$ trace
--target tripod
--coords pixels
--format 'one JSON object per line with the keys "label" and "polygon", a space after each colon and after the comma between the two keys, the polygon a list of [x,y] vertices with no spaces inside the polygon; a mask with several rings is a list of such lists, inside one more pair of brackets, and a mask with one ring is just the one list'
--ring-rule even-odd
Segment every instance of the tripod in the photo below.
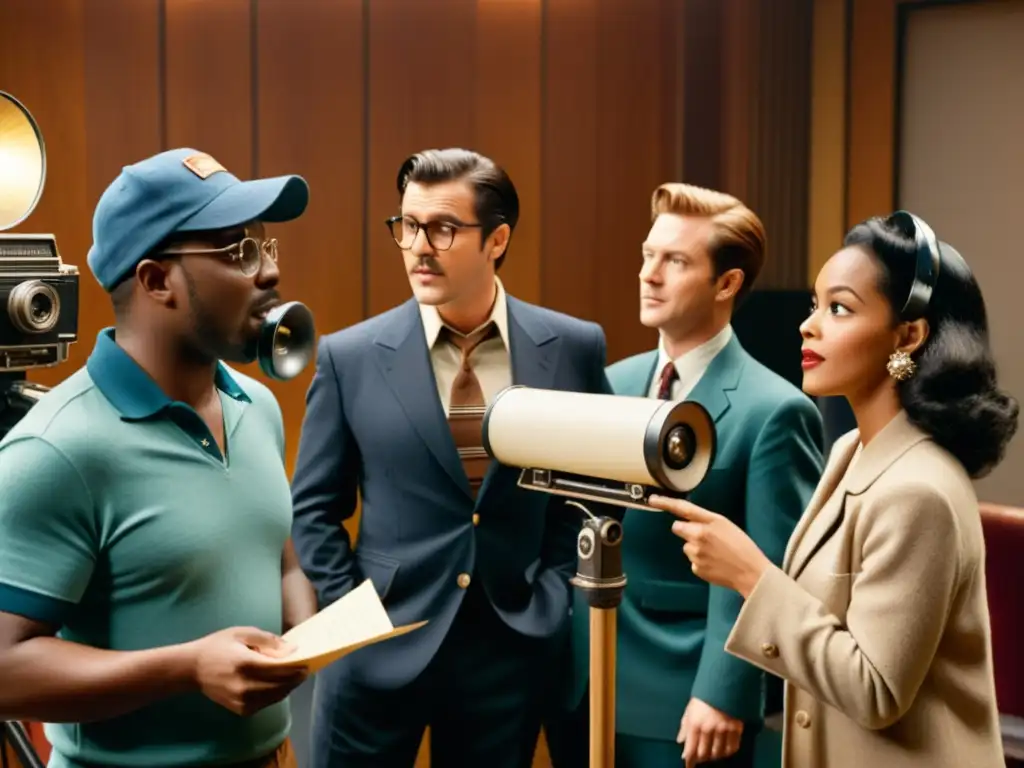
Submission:
{"label": "tripod", "polygon": [[578,538],[577,555],[577,574],[570,581],[584,595],[589,607],[589,668],[590,690],[589,715],[589,768],[614,768],[615,760],[616,672],[617,613],[627,581],[622,569],[621,543],[623,536],[622,524],[613,518],[595,516],[579,502],[567,501],[586,513]]}
{"label": "tripod", "polygon": [[[33,746],[27,730],[21,722],[13,721],[0,722],[0,767],[5,768],[15,768],[19,766],[23,768],[46,768]],[[16,761],[13,766],[8,766],[10,756]]]}
{"label": "tripod", "polygon": [[0,371],[0,440],[4,437],[27,413],[50,388],[28,382],[24,372],[12,372]]}

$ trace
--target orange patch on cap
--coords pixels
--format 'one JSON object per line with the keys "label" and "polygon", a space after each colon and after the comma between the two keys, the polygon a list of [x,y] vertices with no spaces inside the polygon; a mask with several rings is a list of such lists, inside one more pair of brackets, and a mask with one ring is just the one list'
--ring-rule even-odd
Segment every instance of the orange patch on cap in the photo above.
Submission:
{"label": "orange patch on cap", "polygon": [[185,158],[182,162],[187,168],[200,178],[204,180],[216,172],[226,172],[227,169],[211,156],[205,153],[199,153]]}

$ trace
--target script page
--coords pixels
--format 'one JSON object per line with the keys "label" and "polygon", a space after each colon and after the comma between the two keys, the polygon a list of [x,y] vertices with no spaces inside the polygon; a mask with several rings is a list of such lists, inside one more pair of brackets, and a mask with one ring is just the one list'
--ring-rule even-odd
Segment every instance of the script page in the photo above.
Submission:
{"label": "script page", "polygon": [[394,627],[370,580],[365,580],[357,587],[309,619],[286,632],[281,638],[297,648],[294,652],[278,660],[282,665],[307,667],[314,671],[361,647],[386,640],[417,629],[428,622],[423,621],[398,628]]}

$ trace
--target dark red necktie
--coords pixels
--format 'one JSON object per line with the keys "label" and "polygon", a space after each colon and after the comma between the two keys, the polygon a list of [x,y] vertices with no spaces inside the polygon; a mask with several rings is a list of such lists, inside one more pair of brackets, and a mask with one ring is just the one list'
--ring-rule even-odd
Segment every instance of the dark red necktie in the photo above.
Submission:
{"label": "dark red necktie", "polygon": [[673,362],[669,361],[665,365],[661,372],[658,393],[658,399],[667,400],[671,399],[671,390],[673,382],[679,379],[678,372]]}

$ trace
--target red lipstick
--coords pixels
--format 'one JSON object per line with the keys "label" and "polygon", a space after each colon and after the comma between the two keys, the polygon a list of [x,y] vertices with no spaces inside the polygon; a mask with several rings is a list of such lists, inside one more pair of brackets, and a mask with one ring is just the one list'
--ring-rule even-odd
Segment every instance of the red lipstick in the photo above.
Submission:
{"label": "red lipstick", "polygon": [[804,370],[808,370],[815,367],[825,360],[821,355],[808,349],[802,349],[802,359],[801,363]]}

